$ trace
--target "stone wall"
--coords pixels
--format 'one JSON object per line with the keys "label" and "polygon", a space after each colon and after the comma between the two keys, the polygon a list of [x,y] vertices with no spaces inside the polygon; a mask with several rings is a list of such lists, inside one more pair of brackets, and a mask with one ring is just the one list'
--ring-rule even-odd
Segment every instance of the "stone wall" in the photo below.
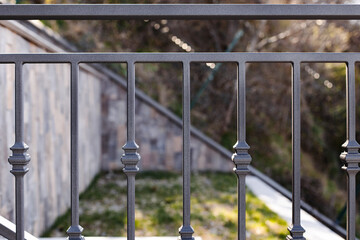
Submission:
{"label": "stone wall", "polygon": [[[29,165],[30,170],[25,176],[25,204],[26,230],[35,235],[41,234],[46,228],[50,226],[57,217],[68,209],[70,205],[70,66],[66,64],[26,64],[24,68],[24,107],[25,141],[29,146],[29,152],[31,156],[31,161]],[[83,69],[80,74],[79,87],[80,91],[79,98],[79,118],[80,134],[79,144],[80,178],[80,187],[83,191],[100,169],[101,153],[101,90],[99,77]],[[9,149],[14,143],[14,66],[10,64],[4,65],[0,63],[0,127],[1,131],[0,144],[0,215],[14,222],[14,177],[9,171],[11,167],[7,160],[11,153]],[[9,53],[46,52],[45,48],[38,43],[34,43],[25,39],[17,33],[10,30],[4,26],[0,26],[0,53]]]}
{"label": "stone wall", "polygon": [[[32,158],[29,172],[25,177],[25,206],[26,230],[38,237],[56,218],[70,207],[70,66],[65,64],[31,64],[24,67],[25,111],[25,141],[30,147],[29,152]],[[112,170],[121,168],[122,147],[126,140],[126,80],[100,66],[90,66],[82,64],[79,83],[79,133],[80,186],[83,191],[100,170]],[[140,147],[139,152],[142,158],[140,164],[140,170],[167,170],[180,171],[182,166],[182,141],[181,120],[176,116],[137,89],[136,94],[136,141]],[[9,173],[10,167],[7,159],[10,154],[9,148],[14,142],[14,65],[0,65],[0,127],[1,131],[0,144],[0,215],[14,221],[14,177]],[[39,22],[35,22],[36,26],[12,21],[0,21],[0,53],[58,52],[69,47],[57,36],[48,37]],[[204,170],[231,171],[233,166],[230,160],[230,153],[195,129],[192,129],[191,144],[192,170],[197,171]]]}
{"label": "stone wall", "polygon": [[[141,170],[162,170],[181,171],[182,165],[182,123],[181,119],[157,103],[139,90],[137,90],[136,107],[136,141],[139,146],[139,152],[141,156],[141,160],[139,166]],[[123,151],[121,148],[124,144],[126,140],[126,81],[118,76],[113,76],[111,81],[108,80],[102,81],[102,104],[103,118],[102,163],[104,169],[117,169],[122,167],[120,160]],[[191,165],[193,171],[231,171],[234,165],[230,160],[230,156],[229,152],[213,141],[195,129],[192,129],[191,140]]]}

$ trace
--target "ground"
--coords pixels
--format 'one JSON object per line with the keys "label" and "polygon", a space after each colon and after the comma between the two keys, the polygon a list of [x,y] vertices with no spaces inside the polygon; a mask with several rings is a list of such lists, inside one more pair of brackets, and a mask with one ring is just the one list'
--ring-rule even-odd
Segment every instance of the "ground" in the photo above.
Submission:
{"label": "ground", "polygon": [[[192,225],[195,230],[195,235],[207,240],[218,239],[236,239],[237,231],[237,197],[236,176],[231,173],[200,173],[192,175],[191,184],[191,207],[192,213],[191,217]],[[136,188],[136,236],[178,236],[177,230],[182,223],[182,179],[180,174],[165,172],[142,172],[137,175]],[[126,179],[124,175],[120,173],[100,173],[89,187],[80,197],[80,222],[84,229],[84,236],[126,236]],[[254,240],[261,239],[284,239],[287,234],[287,223],[273,212],[261,201],[248,191],[247,196],[247,231],[248,239]],[[68,212],[55,222],[54,226],[46,232],[43,236],[63,236],[69,224],[70,213]]]}

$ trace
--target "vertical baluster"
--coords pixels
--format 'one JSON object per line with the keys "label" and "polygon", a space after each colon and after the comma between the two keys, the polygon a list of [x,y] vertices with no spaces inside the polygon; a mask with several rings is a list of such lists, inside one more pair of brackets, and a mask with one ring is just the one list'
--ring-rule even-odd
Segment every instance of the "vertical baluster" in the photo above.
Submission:
{"label": "vertical baluster", "polygon": [[346,92],[346,101],[347,123],[347,140],[342,146],[346,150],[340,155],[340,159],[343,161],[344,165],[342,168],[347,172],[347,236],[346,240],[355,240],[356,234],[356,176],[360,169],[359,166],[360,159],[359,148],[360,147],[356,140],[356,117],[355,80],[355,62],[348,62],[347,65]]}
{"label": "vertical baluster", "polygon": [[15,141],[14,145],[10,148],[13,154],[8,159],[9,163],[13,166],[11,172],[15,177],[15,191],[16,225],[16,240],[23,240],[24,238],[24,176],[29,170],[27,165],[30,161],[30,155],[27,153],[28,147],[24,140],[23,131],[24,133],[24,101],[23,94],[24,96],[23,82],[22,78],[23,74],[22,70],[23,64],[22,62],[16,62],[15,65]]}
{"label": "vertical baluster", "polygon": [[77,62],[72,62],[71,65],[71,112],[70,110],[71,116],[71,225],[67,231],[68,237],[69,240],[79,240],[85,238],[81,235],[83,228],[79,224],[79,170],[78,147],[78,91],[79,71],[79,67]]}
{"label": "vertical baluster", "polygon": [[190,62],[183,62],[183,117],[182,115],[183,121],[183,165],[182,169],[183,175],[183,225],[179,228],[180,240],[190,240],[194,239],[192,235],[193,235],[194,231],[190,224],[191,209],[190,208],[190,177],[191,173],[190,152]]}
{"label": "vertical baluster", "polygon": [[301,93],[300,70],[300,62],[294,62],[292,66],[292,74],[293,72],[292,81],[292,170],[293,174],[292,185],[292,225],[288,229],[290,235],[287,236],[287,239],[305,239],[303,235],[305,231],[303,227],[301,226],[300,209],[301,183],[301,171],[300,167],[301,153],[301,130],[300,126],[301,122],[300,105]]}
{"label": "vertical baluster", "polygon": [[232,156],[232,160],[235,165],[234,171],[237,176],[238,180],[238,240],[246,240],[246,188],[245,183],[246,176],[250,171],[248,167],[252,159],[248,151],[250,148],[246,141],[246,75],[246,62],[239,62],[238,65],[237,95],[237,141],[234,147],[235,152]]}
{"label": "vertical baluster", "polygon": [[134,62],[128,62],[127,65],[127,142],[123,147],[124,153],[121,160],[124,165],[123,171],[127,177],[127,240],[135,240],[135,177],[139,169],[137,165],[140,159],[140,156],[137,152],[138,148],[139,148],[135,141],[135,66]]}

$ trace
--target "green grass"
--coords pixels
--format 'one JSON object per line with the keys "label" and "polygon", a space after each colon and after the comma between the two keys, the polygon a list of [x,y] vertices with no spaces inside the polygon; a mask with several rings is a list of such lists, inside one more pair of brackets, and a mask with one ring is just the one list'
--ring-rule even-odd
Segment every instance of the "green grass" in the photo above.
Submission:
{"label": "green grass", "polygon": [[[236,239],[237,231],[237,197],[236,176],[231,173],[201,173],[192,175],[191,189],[192,193],[191,203],[192,213],[191,217],[192,225],[195,230],[195,235],[207,240],[218,239]],[[178,174],[167,172],[143,172],[138,174],[136,184],[136,235],[141,236],[162,236],[166,235],[177,236],[177,232],[182,223],[182,177]],[[80,197],[80,221],[84,229],[84,236],[126,236],[126,177],[121,173],[100,173]],[[283,239],[287,236],[286,222],[273,212],[252,193],[247,192],[247,210],[246,215],[247,223],[248,239]],[[43,236],[64,236],[69,224],[70,211],[61,216],[48,231]]]}

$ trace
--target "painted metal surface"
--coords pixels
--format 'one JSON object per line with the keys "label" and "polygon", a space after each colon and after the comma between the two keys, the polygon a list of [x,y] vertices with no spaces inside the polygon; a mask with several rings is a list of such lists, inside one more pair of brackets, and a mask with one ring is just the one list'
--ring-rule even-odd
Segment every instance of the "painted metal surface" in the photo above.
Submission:
{"label": "painted metal surface", "polygon": [[194,230],[190,224],[190,217],[191,213],[190,206],[190,177],[191,173],[190,144],[190,86],[190,62],[185,61],[183,64],[183,118],[182,116],[183,122],[182,126],[183,136],[183,164],[182,168],[183,176],[183,225],[179,229],[179,233],[182,240],[194,240],[193,236]]}
{"label": "painted metal surface", "polygon": [[[181,240],[192,240],[194,231],[190,223],[190,175],[191,171],[190,152],[190,62],[233,62],[238,64],[238,103],[237,112],[238,118],[237,141],[234,146],[235,152],[232,157],[235,166],[234,171],[238,178],[238,240],[246,240],[246,232],[245,216],[246,204],[245,179],[250,170],[251,157],[248,152],[250,147],[246,142],[246,107],[245,64],[251,62],[276,62],[291,63],[293,67],[292,90],[292,155],[293,167],[292,224],[289,228],[290,235],[286,239],[304,239],[300,215],[300,133],[300,65],[304,62],[338,62],[347,64],[347,140],[343,145],[346,150],[341,155],[348,178],[347,240],[355,240],[355,188],[360,159],[359,146],[355,137],[355,64],[360,58],[360,53],[168,53],[69,53],[64,54],[0,54],[0,63],[15,63],[15,143],[12,149],[13,155],[8,158],[13,167],[11,171],[15,176],[16,208],[16,240],[24,239],[24,189],[23,178],[28,170],[27,165],[31,158],[26,152],[28,147],[23,141],[23,106],[22,65],[28,63],[71,63],[71,70],[71,225],[68,231],[69,239],[82,239],[82,229],[79,222],[78,161],[78,63],[87,63],[125,62],[128,66],[127,95],[127,141],[124,147],[123,163],[128,185],[127,210],[127,239],[135,240],[135,176],[139,169],[137,165],[141,158],[137,151],[139,147],[135,140],[135,64],[141,62],[179,62],[183,64],[183,220],[183,225],[179,230]],[[248,4],[206,5],[200,4],[192,5],[186,4],[148,5],[144,4],[132,5],[105,5],[0,5],[0,19],[6,20],[25,19],[168,19],[360,19],[360,5],[254,5]]]}
{"label": "painted metal surface", "polygon": [[16,229],[16,240],[23,240],[25,232],[24,225],[24,175],[28,172],[29,168],[27,166],[30,161],[30,156],[27,152],[28,148],[29,148],[24,141],[24,99],[23,78],[23,74],[22,69],[23,65],[20,61],[15,64],[15,141],[14,145],[10,148],[13,153],[8,160],[12,167],[11,172],[15,177],[15,207]]}
{"label": "painted metal surface", "polygon": [[135,67],[134,62],[127,62],[127,142],[123,147],[124,153],[121,160],[124,165],[123,171],[127,177],[127,236],[128,240],[135,240],[135,177],[139,169],[137,165],[140,159],[140,156],[137,151],[139,147],[135,141]]}
{"label": "painted metal surface", "polygon": [[108,63],[112,62],[127,63],[125,62],[142,63],[171,62],[207,62],[211,61],[216,62],[230,62],[235,63],[239,62],[254,63],[268,63],[272,62],[285,63],[292,63],[296,61],[300,63],[313,62],[321,63],[332,62],[337,63],[360,62],[360,53],[322,53],[318,52],[314,53],[308,52],[301,53],[279,52],[274,53],[270,52],[260,52],[252,53],[242,52],[222,53],[218,52],[216,53],[56,53],[34,54],[0,54],[0,63],[9,63],[9,64],[17,62],[28,63],[73,63]]}
{"label": "painted metal surface", "polygon": [[300,92],[301,88],[300,81],[300,62],[296,61],[292,63],[292,73],[293,73],[291,86],[292,84],[292,174],[292,205],[292,225],[288,229],[290,233],[287,237],[287,239],[305,239],[303,236],[305,229],[301,225],[300,209],[301,191],[300,161],[301,145],[301,132],[300,128],[301,124],[300,107],[300,101],[301,97]]}
{"label": "painted metal surface", "polygon": [[72,5],[63,4],[59,5],[38,5],[25,4],[21,5],[5,5],[0,8],[0,19],[6,20],[33,19],[72,19],[76,20],[81,19],[96,19],[100,20],[109,19],[205,19],[360,19],[360,5],[350,4],[343,5],[339,4],[330,4],[326,5],[314,4],[273,4],[176,4],[104,4],[94,5],[90,4]]}
{"label": "painted metal surface", "polygon": [[68,237],[71,240],[78,240],[83,239],[82,234],[83,228],[79,224],[79,169],[78,146],[78,97],[79,66],[77,62],[72,62],[71,67],[71,102],[70,100],[71,108],[70,112],[71,114],[71,134],[71,150],[71,212],[71,225],[67,231]]}
{"label": "painted metal surface", "polygon": [[234,171],[237,176],[238,180],[238,240],[246,240],[246,226],[245,222],[246,216],[246,194],[245,179],[246,175],[250,173],[250,171],[248,167],[252,159],[248,152],[250,148],[246,141],[246,97],[245,66],[245,62],[239,62],[238,65],[237,100],[237,114],[238,118],[237,127],[237,136],[238,140],[234,146],[235,153],[233,154],[232,159],[235,165]]}
{"label": "painted metal surface", "polygon": [[340,156],[340,157],[344,164],[342,168],[346,171],[347,175],[347,227],[346,225],[347,233],[347,240],[356,240],[356,176],[360,169],[359,167],[360,157],[359,150],[360,146],[356,140],[356,114],[355,81],[355,61],[347,62],[346,94],[346,103],[347,123],[346,127],[347,131],[347,140],[342,146],[345,150]]}

